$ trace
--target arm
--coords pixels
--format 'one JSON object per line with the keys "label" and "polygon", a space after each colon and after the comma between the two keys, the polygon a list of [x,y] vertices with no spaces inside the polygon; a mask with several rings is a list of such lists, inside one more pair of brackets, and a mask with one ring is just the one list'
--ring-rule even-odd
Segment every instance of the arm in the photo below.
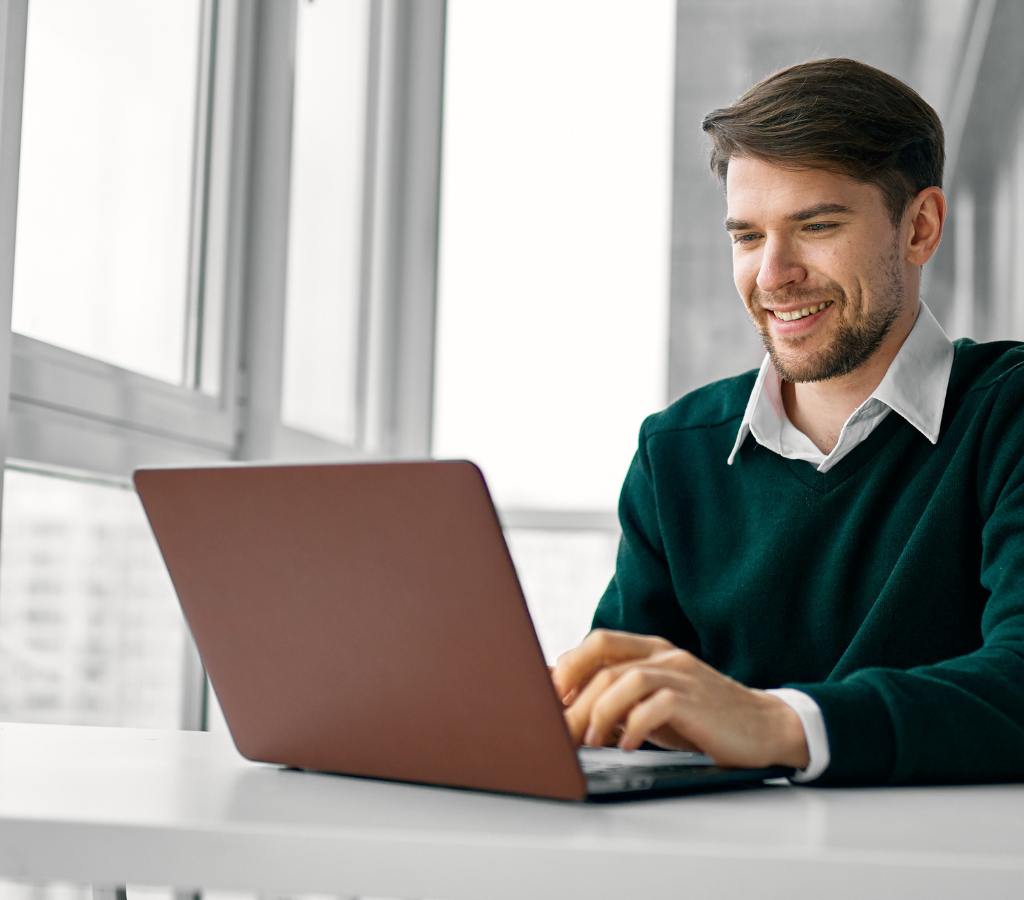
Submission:
{"label": "arm", "polygon": [[702,749],[724,766],[755,767],[777,764],[803,768],[807,765],[807,746],[799,716],[789,705],[765,692],[749,690],[699,660],[699,637],[679,605],[663,546],[645,439],[645,428],[641,430],[640,446],[627,475],[620,500],[619,515],[623,531],[615,575],[596,611],[593,631],[579,647],[561,656],[553,673],[556,688],[567,704],[566,719],[575,741],[596,745],[617,742],[625,749],[638,748],[644,740],[675,749]]}
{"label": "arm", "polygon": [[[964,460],[975,469],[976,479],[963,485],[973,504],[976,499],[980,531],[980,587],[978,605],[980,647],[970,653],[905,670],[878,667],[862,669],[834,682],[792,685],[813,697],[822,709],[830,740],[833,760],[821,783],[916,783],[1024,781],[1024,415],[1024,378],[1011,375],[995,401],[974,418],[985,423],[985,437],[977,444],[976,459]],[[939,622],[944,608],[963,601],[952,586],[948,595],[937,594],[930,598]],[[937,626],[933,621],[920,622],[922,633]]]}
{"label": "arm", "polygon": [[670,644],[700,656],[700,643],[697,633],[679,605],[664,547],[646,443],[647,422],[641,429],[638,450],[631,463],[621,492],[618,510],[622,536],[618,550],[615,574],[599,603],[593,619],[593,628],[660,635]]}

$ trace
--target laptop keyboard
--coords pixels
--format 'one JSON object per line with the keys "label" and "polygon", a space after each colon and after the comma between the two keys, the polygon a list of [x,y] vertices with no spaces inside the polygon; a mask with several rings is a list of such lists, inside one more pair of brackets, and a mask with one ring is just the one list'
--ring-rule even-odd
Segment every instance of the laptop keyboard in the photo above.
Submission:
{"label": "laptop keyboard", "polygon": [[724,769],[716,766],[711,757],[700,752],[647,750],[625,751],[614,748],[592,748],[584,747],[577,750],[578,759],[587,782],[588,797],[593,800],[612,799],[651,792],[689,792],[716,789],[722,787],[747,787],[760,784],[771,778],[787,778],[794,770],[779,766],[760,769]]}
{"label": "laptop keyboard", "polygon": [[603,774],[610,775],[627,770],[672,768],[680,766],[713,766],[714,763],[710,756],[699,752],[683,751],[639,750],[626,751],[615,748],[597,748],[583,747],[576,751],[584,775]]}

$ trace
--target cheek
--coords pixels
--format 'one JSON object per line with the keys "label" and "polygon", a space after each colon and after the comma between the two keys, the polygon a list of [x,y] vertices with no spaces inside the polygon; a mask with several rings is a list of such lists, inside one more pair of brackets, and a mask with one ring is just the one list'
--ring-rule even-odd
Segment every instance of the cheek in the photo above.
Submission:
{"label": "cheek", "polygon": [[734,283],[741,298],[747,304],[756,285],[759,269],[759,260],[752,254],[733,253],[733,271]]}
{"label": "cheek", "polygon": [[842,286],[848,294],[852,292],[857,293],[867,280],[866,276],[874,269],[871,253],[849,241],[842,241],[825,249],[816,263],[816,267],[826,279]]}

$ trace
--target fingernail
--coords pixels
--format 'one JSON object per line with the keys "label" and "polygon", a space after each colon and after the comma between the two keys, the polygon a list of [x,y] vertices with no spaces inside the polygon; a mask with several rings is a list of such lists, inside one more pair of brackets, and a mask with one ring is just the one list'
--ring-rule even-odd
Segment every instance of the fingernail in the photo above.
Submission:
{"label": "fingernail", "polygon": [[584,737],[584,744],[593,745],[597,743],[597,734],[595,729],[591,725],[587,730]]}

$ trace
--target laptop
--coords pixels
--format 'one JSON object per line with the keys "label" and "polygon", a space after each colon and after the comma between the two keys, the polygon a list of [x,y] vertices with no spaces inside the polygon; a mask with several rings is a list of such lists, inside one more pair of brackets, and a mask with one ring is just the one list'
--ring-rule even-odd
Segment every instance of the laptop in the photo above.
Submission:
{"label": "laptop", "polygon": [[793,772],[781,767],[753,770],[722,769],[700,753],[573,747],[482,472],[469,462],[428,461],[315,465],[234,466],[138,470],[133,478],[237,749],[248,759],[314,771],[566,800],[597,800],[758,784]]}

